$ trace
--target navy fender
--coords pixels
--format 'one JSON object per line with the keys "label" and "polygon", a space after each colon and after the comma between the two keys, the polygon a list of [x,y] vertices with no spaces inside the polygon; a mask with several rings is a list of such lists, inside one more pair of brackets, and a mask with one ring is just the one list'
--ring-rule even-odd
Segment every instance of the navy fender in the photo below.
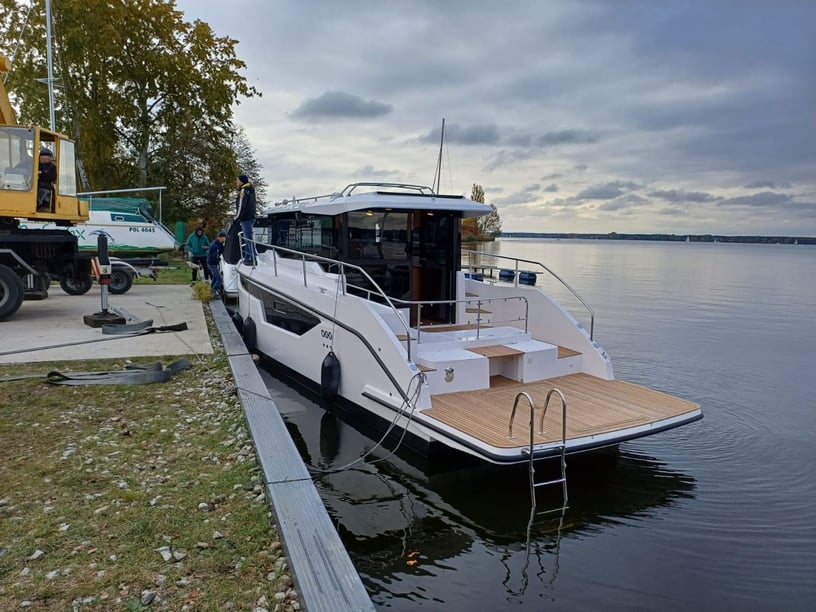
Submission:
{"label": "navy fender", "polygon": [[256,347],[257,334],[255,322],[251,317],[247,317],[243,322],[241,333],[245,344],[249,352],[255,351]]}
{"label": "navy fender", "polygon": [[[231,319],[238,333],[242,335],[243,331],[243,320],[240,313],[232,311],[231,314]],[[229,313],[229,308],[228,311]]]}
{"label": "navy fender", "polygon": [[324,401],[330,403],[334,401],[338,394],[340,382],[340,363],[333,351],[330,351],[323,360],[321,368],[321,396]]}

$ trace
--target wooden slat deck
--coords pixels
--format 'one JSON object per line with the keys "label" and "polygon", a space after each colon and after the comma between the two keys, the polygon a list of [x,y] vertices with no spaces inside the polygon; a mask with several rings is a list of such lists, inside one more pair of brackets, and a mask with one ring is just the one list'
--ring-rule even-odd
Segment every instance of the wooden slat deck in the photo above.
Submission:
{"label": "wooden slat deck", "polygon": [[523,354],[523,352],[505,345],[489,345],[491,346],[476,347],[472,347],[467,350],[484,356],[490,358],[505,357]]}
{"label": "wooden slat deck", "polygon": [[568,357],[581,355],[581,353],[577,351],[560,346],[558,346],[558,359],[560,359]]}
{"label": "wooden slat deck", "polygon": [[[491,389],[437,395],[432,398],[433,407],[424,414],[498,448],[522,447],[529,444],[529,406],[526,401],[520,401],[513,429],[514,439],[508,439],[509,420],[516,394],[525,390],[531,396],[536,407],[536,429],[549,389],[559,388],[567,399],[567,437],[571,438],[600,434],[651,423],[698,410],[697,404],[637,385],[619,380],[608,381],[582,373],[578,373],[533,383],[521,383],[499,376],[491,377]],[[535,435],[536,444],[561,440],[562,414],[560,398],[555,394],[551,399],[544,425],[545,435]]]}

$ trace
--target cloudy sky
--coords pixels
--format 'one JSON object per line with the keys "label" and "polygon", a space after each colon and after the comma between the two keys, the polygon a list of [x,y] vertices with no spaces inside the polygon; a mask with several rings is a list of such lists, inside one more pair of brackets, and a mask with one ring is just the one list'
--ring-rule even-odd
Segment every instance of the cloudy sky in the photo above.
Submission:
{"label": "cloudy sky", "polygon": [[441,192],[469,194],[474,182],[483,186],[487,201],[497,205],[505,231],[721,233],[732,234],[816,235],[816,0],[402,0],[231,0],[227,2],[176,0],[188,21],[202,19],[219,34],[239,40],[238,55],[247,63],[246,78],[264,94],[236,106],[236,120],[244,126],[264,168],[270,201],[334,192],[351,182],[377,180],[432,184],[438,159],[441,122],[446,119]]}

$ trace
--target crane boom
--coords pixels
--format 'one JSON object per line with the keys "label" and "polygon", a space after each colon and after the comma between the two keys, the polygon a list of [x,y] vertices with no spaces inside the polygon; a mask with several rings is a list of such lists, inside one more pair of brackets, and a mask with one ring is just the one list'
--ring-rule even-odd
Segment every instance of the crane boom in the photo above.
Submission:
{"label": "crane boom", "polygon": [[4,85],[5,76],[11,69],[11,64],[8,58],[4,55],[0,53],[0,74],[3,78],[0,82],[0,125],[16,125],[16,113],[11,105],[9,97]]}

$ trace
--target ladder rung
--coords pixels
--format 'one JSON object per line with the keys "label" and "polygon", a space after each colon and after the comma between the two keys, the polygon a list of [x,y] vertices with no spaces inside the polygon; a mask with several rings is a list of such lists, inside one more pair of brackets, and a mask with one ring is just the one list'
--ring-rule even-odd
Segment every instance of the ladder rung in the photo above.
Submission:
{"label": "ladder rung", "polygon": [[547,486],[547,485],[558,484],[565,482],[566,478],[559,478],[561,479],[556,479],[548,481],[546,481],[538,483],[534,483],[534,487]]}
{"label": "ladder rung", "polygon": [[568,505],[564,505],[566,506],[563,506],[541,511],[536,513],[537,516],[540,515],[558,512],[562,512],[570,508],[569,507]]}

